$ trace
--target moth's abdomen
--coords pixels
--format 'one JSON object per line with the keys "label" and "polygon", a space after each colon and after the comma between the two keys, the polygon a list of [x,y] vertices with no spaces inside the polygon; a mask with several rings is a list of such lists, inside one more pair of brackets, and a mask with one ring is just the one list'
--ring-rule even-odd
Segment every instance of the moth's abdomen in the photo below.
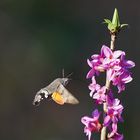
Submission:
{"label": "moth's abdomen", "polygon": [[44,99],[44,98],[48,98],[49,93],[45,90],[43,89],[42,89],[38,92],[37,93],[35,96],[33,103],[33,105],[39,105],[40,101]]}

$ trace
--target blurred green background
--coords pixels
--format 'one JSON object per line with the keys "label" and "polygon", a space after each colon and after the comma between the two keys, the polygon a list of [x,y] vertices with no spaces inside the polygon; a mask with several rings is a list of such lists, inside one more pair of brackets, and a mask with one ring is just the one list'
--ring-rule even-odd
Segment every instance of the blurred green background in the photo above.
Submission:
{"label": "blurred green background", "polygon": [[[115,48],[124,50],[127,54],[127,58],[134,60],[136,62],[136,66],[133,70],[134,81],[128,84],[126,90],[121,96],[125,110],[123,114],[125,122],[121,125],[120,132],[124,133],[126,140],[136,140],[140,139],[140,108],[140,96],[139,89],[140,67],[139,63],[140,49],[139,43],[140,39],[140,4],[139,0],[127,1],[129,0],[121,0],[117,1],[109,0],[105,1],[99,0],[73,0],[69,1],[63,0],[20,0],[1,0],[0,3],[0,96],[0,139],[3,140],[82,140],[87,139],[83,131],[84,126],[81,124],[80,120],[83,115],[90,115],[94,107],[92,100],[89,95],[88,85],[90,81],[85,79],[86,73],[88,72],[89,68],[85,60],[95,53],[99,53],[102,44],[109,45],[110,37],[105,25],[101,24],[104,18],[111,18],[115,7],[118,8],[121,22],[129,24],[129,28],[124,30],[120,33]],[[44,87],[57,77],[61,77],[63,67],[65,70],[65,74],[73,73],[71,83],[66,87],[79,99],[80,104],[75,106],[69,105],[60,106],[51,101],[43,101],[39,107],[34,107],[32,103],[34,96],[39,89]],[[101,82],[106,81],[101,79]]]}

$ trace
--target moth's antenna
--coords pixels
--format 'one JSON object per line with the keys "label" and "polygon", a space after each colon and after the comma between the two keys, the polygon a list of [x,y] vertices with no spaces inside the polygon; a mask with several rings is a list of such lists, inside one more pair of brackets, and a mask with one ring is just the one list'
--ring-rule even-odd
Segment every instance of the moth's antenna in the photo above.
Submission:
{"label": "moth's antenna", "polygon": [[65,77],[64,72],[64,67],[62,70],[62,77],[64,78]]}
{"label": "moth's antenna", "polygon": [[68,78],[73,74],[73,72],[69,74],[65,77]]}

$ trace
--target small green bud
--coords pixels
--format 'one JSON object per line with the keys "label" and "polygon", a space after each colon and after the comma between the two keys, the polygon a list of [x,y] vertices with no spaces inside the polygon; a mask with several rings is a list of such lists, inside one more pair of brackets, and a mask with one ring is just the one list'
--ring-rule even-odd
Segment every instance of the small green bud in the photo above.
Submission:
{"label": "small green bud", "polygon": [[116,33],[120,31],[120,29],[126,26],[128,26],[128,24],[120,24],[120,22],[118,12],[116,8],[115,8],[113,16],[112,21],[108,19],[104,19],[104,24],[105,22],[108,26],[109,31],[112,33]]}
{"label": "small green bud", "polygon": [[115,8],[112,20],[112,24],[117,27],[120,27],[120,24],[118,12],[116,8]]}

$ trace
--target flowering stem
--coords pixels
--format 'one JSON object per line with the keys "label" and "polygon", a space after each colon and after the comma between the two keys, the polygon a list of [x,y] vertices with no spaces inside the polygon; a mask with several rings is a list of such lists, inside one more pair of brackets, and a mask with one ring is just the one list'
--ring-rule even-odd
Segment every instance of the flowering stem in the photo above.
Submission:
{"label": "flowering stem", "polygon": [[[116,33],[115,35],[115,33],[111,33],[111,37],[110,48],[112,50],[114,50],[115,46]],[[106,128],[107,130],[106,126],[104,126],[101,131],[101,136],[100,140],[106,140],[106,134],[107,136],[106,131],[107,131]],[[105,85],[107,89],[107,94],[110,88],[110,82],[107,77],[106,75],[106,84]],[[107,105],[106,101],[103,105],[103,107],[104,115],[107,111]]]}
{"label": "flowering stem", "polygon": [[[123,134],[119,134],[118,131],[118,123],[123,121],[123,119],[121,115],[123,111],[124,108],[119,99],[115,97],[113,92],[112,87],[117,87],[117,93],[120,93],[125,90],[125,84],[132,81],[131,71],[130,73],[129,69],[134,67],[136,65],[133,61],[125,59],[125,52],[121,50],[114,50],[115,48],[115,43],[117,35],[121,29],[123,27],[128,25],[126,24],[120,24],[118,13],[116,7],[114,13],[112,20],[112,21],[108,19],[104,19],[104,23],[106,23],[110,33],[110,47],[104,45],[103,44],[99,54],[94,54],[91,56],[91,60],[87,58],[87,62],[91,69],[90,70],[87,74],[86,78],[88,79],[91,78],[92,82],[90,83],[88,87],[90,90],[90,98],[91,96],[93,100],[95,100],[97,105],[102,105],[102,110],[101,112],[96,109],[92,112],[92,117],[85,116],[81,118],[81,122],[85,125],[84,132],[88,136],[88,140],[91,140],[92,133],[99,132],[100,132],[100,140],[123,140],[124,138]],[[106,75],[106,80],[104,85],[102,86],[96,82],[96,77],[100,75],[99,74],[104,72]],[[100,119],[101,113],[102,115],[102,122]]]}
{"label": "flowering stem", "polygon": [[101,131],[101,140],[106,140],[106,127],[103,127]]}
{"label": "flowering stem", "polygon": [[[101,140],[106,140],[106,126],[104,126],[101,131]],[[106,77],[106,83],[107,93],[110,87],[110,83],[108,79]],[[107,111],[107,105],[106,101],[103,105],[103,107],[104,115]]]}
{"label": "flowering stem", "polygon": [[116,33],[111,33],[111,37],[110,48],[112,50],[114,50],[115,45]]}

